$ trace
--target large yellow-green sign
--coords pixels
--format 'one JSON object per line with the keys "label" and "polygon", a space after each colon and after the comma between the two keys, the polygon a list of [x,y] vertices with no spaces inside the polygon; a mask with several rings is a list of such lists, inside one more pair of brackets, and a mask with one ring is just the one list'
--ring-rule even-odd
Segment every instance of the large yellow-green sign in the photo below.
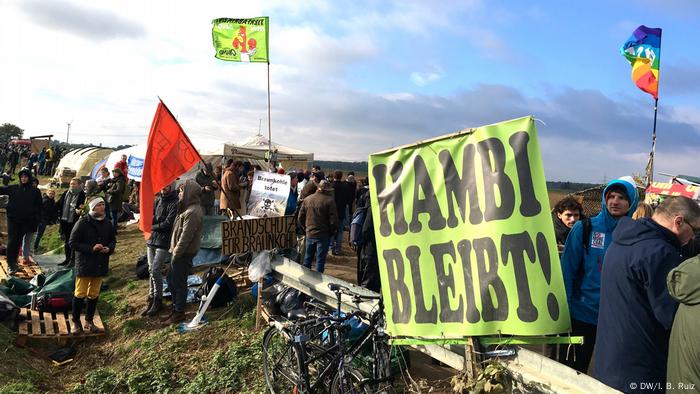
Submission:
{"label": "large yellow-green sign", "polygon": [[442,137],[370,156],[371,200],[383,296],[386,308],[388,330],[392,337],[447,338],[494,334],[537,335],[560,333],[569,330],[570,319],[554,234],[539,147],[532,117],[526,117]]}

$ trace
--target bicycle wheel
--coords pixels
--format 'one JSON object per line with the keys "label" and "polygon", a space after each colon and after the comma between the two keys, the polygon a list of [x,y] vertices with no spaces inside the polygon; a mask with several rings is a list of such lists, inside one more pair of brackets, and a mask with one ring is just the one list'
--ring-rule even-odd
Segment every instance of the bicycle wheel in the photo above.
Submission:
{"label": "bicycle wheel", "polygon": [[[373,368],[373,379],[382,380],[390,378],[392,374],[390,347],[385,341],[378,341],[374,343],[374,360],[372,368]],[[389,380],[378,382],[373,392],[388,392],[392,386],[392,382]]]}
{"label": "bicycle wheel", "polygon": [[340,373],[336,374],[331,385],[330,390],[330,394],[358,394],[356,393],[368,394],[373,393],[368,386],[361,384],[364,378],[360,372],[352,368],[345,368],[345,379],[343,379],[343,384],[341,389],[341,377]]}
{"label": "bicycle wheel", "polygon": [[288,341],[281,331],[274,327],[270,327],[263,337],[263,368],[266,383],[271,393],[292,393],[305,392],[304,387],[304,383],[301,372],[303,363],[297,344]]}

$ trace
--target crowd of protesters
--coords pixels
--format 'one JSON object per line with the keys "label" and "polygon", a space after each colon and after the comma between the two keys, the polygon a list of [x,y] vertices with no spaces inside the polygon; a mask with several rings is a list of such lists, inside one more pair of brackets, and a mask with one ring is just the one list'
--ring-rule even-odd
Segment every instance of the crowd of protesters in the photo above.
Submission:
{"label": "crowd of protesters", "polygon": [[10,176],[14,175],[17,171],[26,168],[35,176],[52,174],[61,156],[61,149],[57,146],[50,146],[42,148],[40,152],[32,152],[29,145],[14,145],[9,143],[0,147],[0,174],[4,174]]}
{"label": "crowd of protesters", "polygon": [[700,320],[700,261],[696,245],[700,228],[700,205],[687,197],[666,197],[654,207],[640,202],[633,179],[625,177],[609,182],[603,191],[600,214],[587,219],[578,201],[569,196],[556,204],[552,212],[557,242],[560,246],[562,271],[571,318],[571,336],[583,336],[584,344],[579,346],[561,346],[559,354],[549,354],[561,362],[583,373],[591,372],[600,381],[623,392],[692,392],[700,389],[700,337],[694,327]]}

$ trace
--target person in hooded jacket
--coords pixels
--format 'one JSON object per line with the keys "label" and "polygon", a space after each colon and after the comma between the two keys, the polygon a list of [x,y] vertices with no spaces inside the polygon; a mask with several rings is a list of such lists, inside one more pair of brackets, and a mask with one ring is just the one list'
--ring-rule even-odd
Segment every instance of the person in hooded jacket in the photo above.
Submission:
{"label": "person in hooded jacket", "polygon": [[571,318],[572,329],[571,335],[584,337],[584,345],[574,346],[570,352],[567,346],[560,346],[559,361],[583,373],[587,373],[596,340],[601,280],[601,271],[606,251],[612,240],[612,233],[621,217],[633,215],[638,203],[638,194],[633,180],[629,177],[609,181],[603,192],[601,212],[588,220],[578,221],[571,230],[567,238],[561,260],[562,271]]}
{"label": "person in hooded jacket", "polygon": [[171,291],[173,302],[173,307],[170,313],[161,320],[164,324],[176,324],[185,320],[185,308],[187,293],[187,278],[193,266],[193,259],[199,249],[203,227],[203,214],[200,201],[201,195],[201,188],[194,180],[186,180],[179,188],[178,214],[175,220],[170,243],[171,263],[171,269],[168,275],[168,287]]}
{"label": "person in hooded jacket", "polygon": [[20,243],[25,235],[35,231],[41,218],[42,199],[41,194],[38,189],[32,186],[31,181],[31,173],[27,170],[21,170],[19,173],[19,184],[12,185],[5,187],[0,187],[0,195],[9,195],[9,200],[6,208],[7,214],[8,235],[7,252],[7,257],[9,272],[10,276],[18,270],[18,258],[20,247]]}
{"label": "person in hooded jacket", "polygon": [[71,328],[71,335],[82,333],[83,329],[80,319],[81,310],[85,301],[87,302],[87,308],[85,316],[86,325],[85,329],[92,333],[100,332],[99,328],[95,325],[93,320],[97,305],[103,278],[108,275],[109,256],[114,253],[116,245],[116,236],[111,225],[106,219],[105,211],[106,207],[103,198],[97,197],[89,202],[90,211],[88,215],[81,217],[75,225],[70,235],[70,247],[76,252],[75,275],[75,287],[72,307]]}
{"label": "person in hooded jacket", "polygon": [[113,174],[112,181],[107,191],[107,198],[106,200],[109,205],[109,207],[113,227],[116,235],[118,222],[122,209],[123,198],[126,185],[126,180],[121,169],[115,167],[112,172]]}
{"label": "person in hooded jacket", "polygon": [[666,381],[672,385],[670,389],[667,388],[667,393],[684,393],[700,390],[700,331],[697,327],[700,323],[700,257],[696,256],[683,262],[677,267],[670,271],[667,277],[667,286],[670,296],[676,301],[680,303],[675,316],[670,334]]}
{"label": "person in hooded jacket", "polygon": [[635,220],[624,218],[620,220],[613,234],[613,241],[607,251],[601,277],[600,311],[595,352],[595,378],[618,390],[631,393],[656,391],[663,392],[666,387],[666,365],[668,354],[670,332],[678,305],[668,292],[666,281],[669,272],[681,263],[681,246],[689,242],[700,227],[700,206],[691,199],[684,197],[671,197],[664,200],[656,209],[652,217]]}
{"label": "person in hooded jacket", "polygon": [[64,246],[65,260],[58,265],[63,265],[72,266],[74,261],[74,255],[69,244],[70,237],[73,227],[77,221],[82,211],[81,210],[85,202],[85,193],[80,186],[80,179],[74,178],[70,180],[68,190],[62,194],[56,205],[58,211],[59,225],[59,232],[64,242]]}
{"label": "person in hooded jacket", "polygon": [[147,256],[149,271],[149,289],[147,305],[141,316],[154,316],[161,310],[162,306],[163,280],[162,269],[166,262],[170,260],[170,245],[173,226],[177,216],[178,202],[178,193],[174,183],[167,186],[160,191],[160,196],[156,201],[154,205],[154,214],[151,231],[151,235],[147,243]]}
{"label": "person in hooded jacket", "polygon": [[218,184],[214,177],[212,165],[211,163],[205,163],[195,177],[195,181],[199,184],[202,189],[201,203],[204,214],[208,216],[214,215],[214,210],[215,192],[218,188]]}

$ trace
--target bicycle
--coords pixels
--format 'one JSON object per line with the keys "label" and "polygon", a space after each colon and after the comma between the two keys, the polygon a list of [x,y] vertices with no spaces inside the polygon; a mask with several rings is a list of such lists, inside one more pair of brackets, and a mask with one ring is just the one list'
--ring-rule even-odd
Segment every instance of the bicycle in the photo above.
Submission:
{"label": "bicycle", "polygon": [[[352,291],[344,286],[333,283],[328,286],[336,295],[337,305],[335,313],[312,317],[298,311],[290,311],[290,322],[273,322],[265,335],[263,346],[264,364],[268,386],[273,393],[280,392],[278,378],[282,377],[287,380],[282,388],[299,393],[314,392],[323,387],[329,387],[331,393],[367,393],[386,392],[391,386],[392,378],[388,337],[384,329],[385,325],[383,303],[380,296],[367,296]],[[350,295],[355,303],[365,300],[378,300],[378,308],[368,315],[358,311],[343,315],[341,309],[341,294]],[[371,369],[372,378],[365,378],[360,371],[351,366],[351,362],[371,340],[373,360]],[[354,317],[362,317],[370,322],[369,327],[348,347],[346,343],[350,328],[347,323]],[[284,357],[280,357],[276,363],[268,365],[275,350],[265,339],[274,337],[284,337]]]}

